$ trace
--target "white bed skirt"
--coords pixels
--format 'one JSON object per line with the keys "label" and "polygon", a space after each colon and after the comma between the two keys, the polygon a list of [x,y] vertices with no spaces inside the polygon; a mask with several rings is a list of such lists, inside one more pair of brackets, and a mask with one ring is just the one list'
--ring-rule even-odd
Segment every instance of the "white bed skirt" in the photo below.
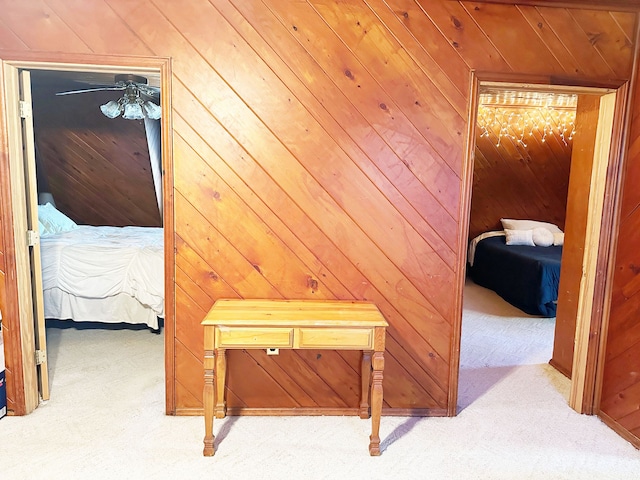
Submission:
{"label": "white bed skirt", "polygon": [[45,318],[65,320],[70,319],[80,322],[131,323],[132,324],[146,324],[154,330],[158,330],[158,315],[152,308],[144,306],[136,299],[126,294],[122,293],[106,298],[88,298],[71,295],[58,288],[44,289]]}

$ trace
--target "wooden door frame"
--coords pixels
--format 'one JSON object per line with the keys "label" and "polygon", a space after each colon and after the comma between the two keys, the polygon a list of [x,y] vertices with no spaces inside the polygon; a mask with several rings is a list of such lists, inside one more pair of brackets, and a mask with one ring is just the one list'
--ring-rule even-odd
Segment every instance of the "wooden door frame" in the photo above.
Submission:
{"label": "wooden door frame", "polygon": [[[599,329],[603,334],[593,340],[598,343],[597,357],[595,365],[595,376],[593,413],[598,414],[613,430],[638,448],[638,440],[600,411],[606,349],[607,336],[611,306],[611,292],[613,285],[613,279],[615,271],[615,256],[618,245],[618,235],[611,235],[608,252],[610,260],[606,268],[602,268],[606,275],[608,288],[607,294],[603,296],[602,304],[605,314],[602,318],[602,324]],[[627,168],[621,168],[618,180],[618,189],[616,193],[616,198],[611,201],[616,203],[611,213],[611,218],[606,219],[611,225],[611,232],[619,233],[621,217],[621,206],[622,194],[621,190],[624,183],[624,175]],[[640,93],[636,90],[630,90],[628,100],[622,121],[627,126],[620,144],[615,146],[627,155],[629,130],[633,113],[634,97]],[[631,78],[628,85],[637,86],[640,64],[640,14],[636,16],[635,48]]]}
{"label": "wooden door frame", "polygon": [[[466,273],[466,248],[468,236],[473,178],[477,110],[479,102],[480,83],[494,83],[509,86],[537,88],[556,92],[593,93],[598,89],[616,91],[616,99],[602,210],[602,221],[597,235],[599,240],[597,255],[589,273],[594,279],[592,293],[587,296],[581,295],[581,302],[589,307],[590,316],[577,324],[575,338],[578,355],[574,355],[574,371],[580,371],[580,375],[573,375],[569,406],[580,413],[593,414],[596,400],[596,372],[599,355],[599,339],[606,334],[608,310],[604,310],[610,299],[613,258],[612,244],[613,220],[619,216],[619,201],[621,177],[626,156],[626,144],[629,128],[628,113],[633,85],[629,82],[606,82],[516,74],[504,74],[472,71],[470,81],[468,123],[461,192],[460,220],[458,240],[459,245],[457,283],[458,293],[452,339],[452,360],[449,395],[449,415],[456,415],[460,357],[460,345],[462,318],[462,302]],[[606,275],[595,276],[596,271],[606,271]]]}
{"label": "wooden door frame", "polygon": [[18,69],[103,72],[159,73],[161,82],[161,135],[163,175],[163,207],[165,294],[165,370],[166,414],[175,414],[175,287],[174,184],[171,88],[171,59],[166,57],[123,56],[107,55],[51,53],[0,50],[0,88],[2,92],[0,100],[0,233],[4,239],[4,253],[6,280],[6,302],[3,317],[12,319],[11,328],[6,329],[5,345],[7,364],[12,366],[12,377],[15,403],[12,415],[26,415],[37,407],[37,378],[32,371],[35,354],[32,319],[21,312],[18,284],[18,266],[16,262],[16,245],[15,238],[16,210],[13,206],[10,163],[12,156],[11,147],[17,141],[22,145],[22,139],[10,138],[7,127],[9,103],[16,100],[7,96],[7,87],[4,72],[6,67]]}

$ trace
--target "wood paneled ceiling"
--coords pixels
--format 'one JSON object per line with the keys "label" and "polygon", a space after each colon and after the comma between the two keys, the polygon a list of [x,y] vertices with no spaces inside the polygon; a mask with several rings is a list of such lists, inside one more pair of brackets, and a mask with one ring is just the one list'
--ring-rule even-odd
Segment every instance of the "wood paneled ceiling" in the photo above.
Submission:
{"label": "wood paneled ceiling", "polygon": [[476,129],[474,171],[469,232],[470,240],[485,231],[502,230],[500,218],[520,218],[547,221],[564,227],[566,212],[568,185],[577,98],[575,94],[526,89],[521,90],[501,89],[492,86],[480,88],[479,96],[478,124]]}
{"label": "wood paneled ceiling", "polygon": [[[61,91],[88,88],[96,88],[102,86],[109,86],[114,84],[116,75],[124,72],[115,71],[111,72],[99,71],[83,71],[73,70],[69,71],[53,70],[35,70],[31,73],[36,82],[36,88],[61,88]],[[143,72],[134,70],[125,72],[138,75],[147,79],[147,84],[154,87],[160,88],[160,75],[157,73]]]}
{"label": "wood paneled ceiling", "polygon": [[[104,117],[99,106],[122,96],[122,91],[98,91],[59,96],[55,93],[71,90],[84,89],[113,84],[114,74],[108,73],[34,70],[31,75],[38,180],[40,189],[51,192],[58,208],[79,224],[123,226],[127,225],[158,226],[162,225],[154,190],[144,123],[140,121]],[[153,75],[154,82],[158,82],[158,75]]]}
{"label": "wood paneled ceiling", "polygon": [[526,89],[501,89],[494,86],[481,86],[479,92],[479,104],[483,106],[502,107],[529,107],[534,108],[549,107],[557,109],[570,109],[575,111],[577,103],[577,94],[573,93],[558,93],[551,91],[546,91]]}

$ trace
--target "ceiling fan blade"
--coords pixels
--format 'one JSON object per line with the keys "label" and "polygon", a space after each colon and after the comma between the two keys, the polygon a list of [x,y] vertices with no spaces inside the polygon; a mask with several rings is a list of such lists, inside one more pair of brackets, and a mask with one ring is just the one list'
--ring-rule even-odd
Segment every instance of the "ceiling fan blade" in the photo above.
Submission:
{"label": "ceiling fan blade", "polygon": [[141,93],[147,96],[152,97],[158,97],[160,93],[160,88],[146,85],[138,85],[138,88]]}
{"label": "ceiling fan blade", "polygon": [[59,92],[55,94],[58,96],[74,94],[98,91],[123,90],[126,88],[122,86],[115,86],[113,87],[103,87],[87,89],[67,91],[65,92]]}

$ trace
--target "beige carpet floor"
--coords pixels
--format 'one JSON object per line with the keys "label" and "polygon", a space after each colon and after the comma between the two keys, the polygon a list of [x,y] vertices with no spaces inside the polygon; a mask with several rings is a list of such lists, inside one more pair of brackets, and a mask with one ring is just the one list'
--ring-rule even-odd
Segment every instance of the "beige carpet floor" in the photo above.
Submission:
{"label": "beige carpet floor", "polygon": [[383,417],[381,429],[383,455],[369,458],[367,448],[370,422],[354,417],[231,417],[216,421],[217,451],[213,458],[202,458],[203,418],[164,416],[163,337],[148,331],[54,328],[48,330],[52,399],[26,417],[6,417],[0,421],[0,480],[38,479],[368,479],[640,479],[640,452],[615,434],[597,418],[577,414],[567,407],[569,381],[546,364],[551,352],[553,320],[523,316],[492,293],[471,284],[466,287],[460,379],[459,414],[456,418],[425,418]]}

